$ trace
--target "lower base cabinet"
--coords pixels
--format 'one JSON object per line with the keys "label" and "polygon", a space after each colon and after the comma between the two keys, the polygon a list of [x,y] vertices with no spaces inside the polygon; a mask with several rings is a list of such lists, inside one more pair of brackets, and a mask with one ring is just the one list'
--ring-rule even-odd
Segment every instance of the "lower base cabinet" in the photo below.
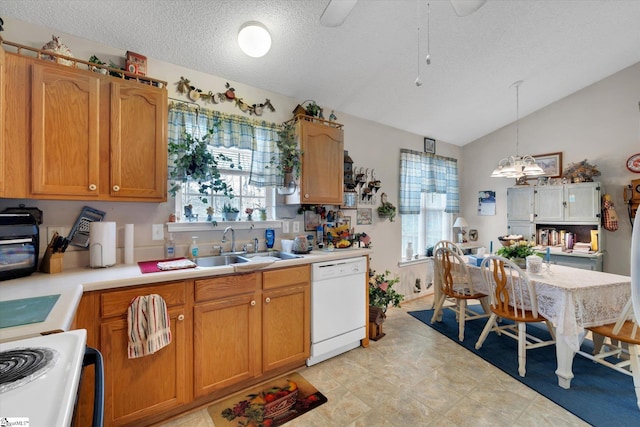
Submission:
{"label": "lower base cabinet", "polygon": [[[168,416],[177,414],[222,396],[304,365],[309,356],[310,336],[310,274],[309,265],[267,271],[91,292],[83,295],[72,328],[88,329],[87,344],[100,350],[104,358],[105,380],[105,426],[147,426],[161,421]],[[172,343],[154,354],[134,359],[128,359],[128,336],[127,311],[133,297],[158,293],[165,299],[171,321]],[[85,381],[82,385],[75,425],[90,425],[92,411],[93,381]]]}

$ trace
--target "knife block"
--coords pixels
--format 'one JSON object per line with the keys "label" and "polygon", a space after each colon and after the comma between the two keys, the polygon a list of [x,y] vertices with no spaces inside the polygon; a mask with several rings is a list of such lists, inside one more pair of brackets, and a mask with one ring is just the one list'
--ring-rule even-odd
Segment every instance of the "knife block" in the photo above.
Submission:
{"label": "knife block", "polygon": [[54,254],[51,248],[47,248],[44,255],[40,265],[40,271],[45,273],[52,274],[59,273],[63,271],[63,259],[64,253],[60,252]]}

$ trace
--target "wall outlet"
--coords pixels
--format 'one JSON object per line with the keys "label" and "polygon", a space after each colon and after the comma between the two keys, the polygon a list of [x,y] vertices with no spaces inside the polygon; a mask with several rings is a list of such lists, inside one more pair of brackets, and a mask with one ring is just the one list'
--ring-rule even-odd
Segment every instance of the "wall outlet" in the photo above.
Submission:
{"label": "wall outlet", "polygon": [[294,221],[293,224],[293,233],[299,233],[300,231],[300,222],[298,221]]}
{"label": "wall outlet", "polygon": [[282,230],[283,234],[288,234],[289,232],[289,221],[283,221],[282,226]]}
{"label": "wall outlet", "polygon": [[152,240],[164,240],[164,224],[152,224]]}

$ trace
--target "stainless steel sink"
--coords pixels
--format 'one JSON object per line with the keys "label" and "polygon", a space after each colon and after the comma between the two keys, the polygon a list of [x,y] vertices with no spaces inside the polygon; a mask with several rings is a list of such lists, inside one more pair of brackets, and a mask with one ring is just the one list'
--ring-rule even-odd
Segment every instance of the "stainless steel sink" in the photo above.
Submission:
{"label": "stainless steel sink", "polygon": [[246,253],[241,256],[250,259],[256,257],[269,257],[276,258],[276,261],[281,260],[285,260],[301,258],[301,256],[295,254],[277,251],[275,250],[263,252],[253,253]]}
{"label": "stainless steel sink", "polygon": [[249,261],[249,259],[239,255],[220,255],[218,256],[210,256],[200,257],[196,259],[196,264],[201,267],[209,267],[224,266],[241,263],[245,263]]}

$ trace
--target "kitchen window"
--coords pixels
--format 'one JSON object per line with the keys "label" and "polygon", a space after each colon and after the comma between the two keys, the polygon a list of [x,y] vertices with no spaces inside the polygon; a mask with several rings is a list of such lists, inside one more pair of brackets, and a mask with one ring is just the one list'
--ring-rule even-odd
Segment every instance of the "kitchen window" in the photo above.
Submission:
{"label": "kitchen window", "polygon": [[456,159],[404,149],[400,149],[400,181],[399,212],[402,223],[402,236],[401,257],[404,257],[404,251],[410,241],[416,254],[424,254],[427,247],[431,246],[441,239],[451,239],[451,224],[452,214],[459,213],[459,184],[457,163]]}
{"label": "kitchen window", "polygon": [[[220,153],[232,159],[228,164],[219,164],[223,180],[233,188],[234,199],[229,199],[221,193],[212,193],[204,197],[198,192],[198,183],[185,183],[175,197],[175,211],[182,221],[188,220],[185,216],[185,207],[191,205],[192,221],[206,221],[209,214],[207,208],[213,208],[212,219],[220,219],[223,205],[228,204],[240,210],[240,218],[246,218],[245,208],[266,208],[268,212],[274,204],[275,195],[274,189],[278,183],[277,169],[269,166],[272,158],[277,155],[277,145],[279,126],[274,123],[250,119],[242,116],[226,114],[181,103],[172,103],[169,108],[169,141],[179,141],[187,132],[198,139],[212,130],[209,140],[209,148],[212,153]],[[259,213],[255,211],[256,219]]]}

